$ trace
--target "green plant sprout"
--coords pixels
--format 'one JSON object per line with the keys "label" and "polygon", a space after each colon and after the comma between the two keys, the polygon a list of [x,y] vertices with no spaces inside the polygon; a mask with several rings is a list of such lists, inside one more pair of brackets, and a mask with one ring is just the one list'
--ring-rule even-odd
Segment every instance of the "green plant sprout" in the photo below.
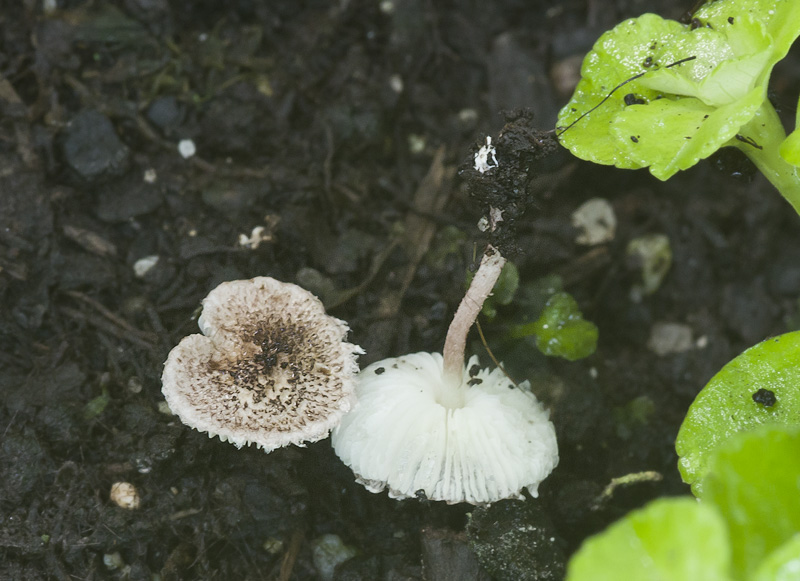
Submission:
{"label": "green plant sprout", "polygon": [[796,581],[800,576],[800,487],[800,427],[772,424],[733,436],[714,451],[709,461],[709,469],[705,477],[707,493],[701,502],[685,497],[654,500],[642,509],[634,511],[602,532],[586,540],[569,561],[566,581],[607,581],[633,578],[639,581],[681,581],[692,580],[715,581]]}
{"label": "green plant sprout", "polygon": [[784,141],[781,145],[779,150],[780,154],[786,162],[794,166],[800,166],[800,103],[799,101],[796,113],[795,129]]}
{"label": "green plant sprout", "polygon": [[717,0],[700,7],[689,26],[650,13],[625,21],[601,36],[583,62],[581,79],[571,100],[561,111],[557,122],[560,142],[579,158],[626,169],[648,168],[655,177],[664,181],[680,170],[688,169],[720,148],[732,146],[742,150],[800,214],[800,177],[796,165],[800,160],[800,135],[793,133],[788,139],[778,116],[766,95],[772,67],[784,57],[800,32],[800,3],[795,0]]}
{"label": "green plant sprout", "polygon": [[584,319],[575,299],[566,292],[560,291],[552,295],[548,300],[539,318],[533,322],[513,327],[510,332],[511,338],[521,338],[535,334],[537,347],[545,356],[557,356],[572,361],[587,357],[595,352],[598,338],[598,329],[596,325]]}
{"label": "green plant sprout", "polygon": [[687,412],[676,439],[676,448],[679,458],[679,467],[683,480],[690,485],[695,496],[703,497],[705,476],[709,468],[709,458],[718,447],[734,434],[752,429],[763,424],[800,425],[800,330],[768,339],[748,349],[724,366],[699,393]]}

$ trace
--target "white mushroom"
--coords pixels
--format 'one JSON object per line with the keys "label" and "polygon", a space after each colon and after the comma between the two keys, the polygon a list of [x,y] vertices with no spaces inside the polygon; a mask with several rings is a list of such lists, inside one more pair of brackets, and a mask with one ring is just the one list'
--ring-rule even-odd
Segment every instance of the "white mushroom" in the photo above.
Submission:
{"label": "white mushroom", "polygon": [[170,408],[185,424],[238,446],[254,443],[268,452],[282,446],[316,441],[325,437],[355,402],[354,392],[357,355],[363,352],[360,347],[344,341],[348,328],[345,322],[327,315],[319,299],[298,286],[266,277],[222,283],[204,299],[202,314],[198,322],[203,334],[186,336],[169,354],[162,377],[162,391]]}
{"label": "white mushroom", "polygon": [[506,261],[490,246],[448,331],[443,356],[437,353],[416,353],[373,363],[360,373],[357,387],[358,403],[332,433],[332,443],[337,454],[354,472],[358,480],[374,493],[388,487],[390,496],[401,499],[423,494],[427,499],[458,503],[485,504],[508,498],[520,498],[522,489],[527,488],[534,497],[538,494],[538,485],[558,464],[558,453],[554,427],[548,418],[549,414],[530,391],[528,381],[515,387],[500,369],[481,369],[477,357],[472,357],[465,367],[463,358],[466,335]]}
{"label": "white mushroom", "polygon": [[440,354],[423,352],[388,359],[371,364],[361,372],[357,390],[359,402],[331,434],[336,453],[370,491],[378,492],[387,487],[392,498],[407,498],[423,493],[427,499],[484,504],[507,498],[518,498],[524,486],[536,497],[539,483],[552,471],[558,460],[555,433],[547,412],[531,393],[527,381],[515,387],[500,369],[480,369],[477,357],[471,358],[458,384],[447,380],[443,371],[443,359]]}

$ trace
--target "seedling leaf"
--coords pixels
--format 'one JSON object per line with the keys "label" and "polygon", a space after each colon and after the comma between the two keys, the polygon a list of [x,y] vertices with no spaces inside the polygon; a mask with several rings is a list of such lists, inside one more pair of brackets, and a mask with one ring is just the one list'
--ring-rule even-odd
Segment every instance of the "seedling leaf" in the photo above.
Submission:
{"label": "seedling leaf", "polygon": [[519,338],[535,334],[537,347],[542,353],[548,356],[557,356],[572,361],[587,357],[595,352],[599,333],[596,325],[584,319],[576,301],[572,296],[565,292],[556,292],[547,302],[541,315],[537,321],[516,327],[511,330],[511,337]]}
{"label": "seedling leaf", "polygon": [[800,534],[793,537],[770,554],[760,565],[753,576],[753,581],[800,581]]}
{"label": "seedling leaf", "polygon": [[[711,460],[705,484],[704,502],[711,502],[719,509],[728,526],[734,569],[742,579],[751,579],[759,564],[772,552],[778,549],[800,531],[800,472],[797,461],[800,456],[800,426],[769,425],[760,427],[757,431],[732,437],[716,451]],[[770,558],[764,567],[780,569],[788,557],[784,552]],[[784,549],[790,553],[794,549],[797,561],[797,547]]]}
{"label": "seedling leaf", "polygon": [[[734,434],[752,429],[763,424],[800,425],[800,330],[769,339],[747,350],[723,367],[700,392],[688,411],[676,440],[676,448],[679,458],[679,467],[683,480],[691,485],[693,493],[699,497],[704,496],[704,478],[707,472],[710,454]],[[789,460],[795,467],[799,455]],[[770,397],[770,392],[774,397],[774,403]]]}
{"label": "seedling leaf", "polygon": [[574,154],[583,159],[624,168],[649,167],[654,176],[664,180],[724,146],[736,144],[734,138],[762,107],[767,107],[766,90],[772,67],[785,56],[794,39],[800,34],[800,3],[793,0],[719,0],[705,4],[694,16],[700,27],[684,25],[650,14],[625,21],[601,37],[584,61],[581,80],[571,100],[559,115],[560,140]]}
{"label": "seedling leaf", "polygon": [[688,580],[729,581],[730,549],[723,519],[713,506],[697,503],[693,498],[663,498],[652,502],[644,508],[630,513],[601,533],[588,539],[569,562],[566,581],[617,581],[621,579],[634,579],[638,581],[684,581]]}

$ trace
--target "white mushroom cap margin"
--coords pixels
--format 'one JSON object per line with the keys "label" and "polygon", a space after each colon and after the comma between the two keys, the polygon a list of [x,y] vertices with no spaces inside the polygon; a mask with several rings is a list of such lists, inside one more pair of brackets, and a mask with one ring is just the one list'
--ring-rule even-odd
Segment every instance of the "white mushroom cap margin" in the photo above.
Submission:
{"label": "white mushroom cap margin", "polygon": [[474,355],[466,365],[460,384],[444,380],[442,355],[422,352],[384,360],[371,364],[360,373],[357,389],[358,403],[332,433],[332,443],[339,458],[352,469],[360,482],[374,493],[389,487],[389,495],[394,498],[414,497],[421,490],[429,500],[483,504],[507,498],[520,498],[522,488],[527,488],[533,496],[538,496],[538,485],[558,464],[558,453],[554,426],[548,419],[549,413],[529,390],[528,381],[515,387],[500,369],[481,370]]}
{"label": "white mushroom cap margin", "polygon": [[203,334],[188,335],[169,353],[162,376],[162,391],[170,408],[185,424],[240,447],[253,443],[267,451],[290,444],[316,441],[324,438],[354,404],[355,375],[358,371],[357,355],[363,353],[362,348],[344,341],[349,329],[345,322],[327,315],[321,301],[301,287],[266,277],[222,283],[206,297],[198,324]]}

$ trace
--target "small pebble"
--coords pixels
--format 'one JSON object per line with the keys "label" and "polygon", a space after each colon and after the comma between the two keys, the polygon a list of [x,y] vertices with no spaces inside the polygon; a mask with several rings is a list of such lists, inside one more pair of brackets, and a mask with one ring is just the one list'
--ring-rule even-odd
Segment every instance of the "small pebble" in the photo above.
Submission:
{"label": "small pebble", "polygon": [[179,142],[178,146],[178,150],[180,154],[184,159],[188,159],[195,155],[196,151],[196,147],[194,143],[191,139],[184,139]]}
{"label": "small pebble", "polygon": [[336,566],[348,560],[356,555],[356,550],[344,544],[343,540],[338,535],[332,534],[325,534],[311,541],[312,560],[321,580],[324,581],[330,581],[334,578],[334,574]]}
{"label": "small pebble", "polygon": [[134,273],[137,278],[143,278],[152,268],[156,266],[159,261],[159,255],[152,255],[150,256],[144,257],[136,261],[133,266]]}
{"label": "small pebble", "polygon": [[679,323],[661,322],[657,322],[652,326],[650,337],[647,344],[648,349],[659,356],[663,356],[687,351],[693,348],[694,344],[692,334],[692,328],[688,325]]}
{"label": "small pebble", "polygon": [[777,401],[777,399],[773,391],[763,388],[762,388],[755,392],[752,396],[753,401],[767,408],[774,406]]}
{"label": "small pebble", "polygon": [[139,509],[140,504],[140,497],[137,489],[133,484],[126,482],[117,482],[111,485],[110,498],[111,500],[120,507],[129,510]]}
{"label": "small pebble", "polygon": [[609,202],[602,198],[593,198],[581,205],[572,215],[572,225],[580,231],[575,240],[578,244],[592,246],[602,244],[614,239],[616,231],[617,221],[613,208]]}

